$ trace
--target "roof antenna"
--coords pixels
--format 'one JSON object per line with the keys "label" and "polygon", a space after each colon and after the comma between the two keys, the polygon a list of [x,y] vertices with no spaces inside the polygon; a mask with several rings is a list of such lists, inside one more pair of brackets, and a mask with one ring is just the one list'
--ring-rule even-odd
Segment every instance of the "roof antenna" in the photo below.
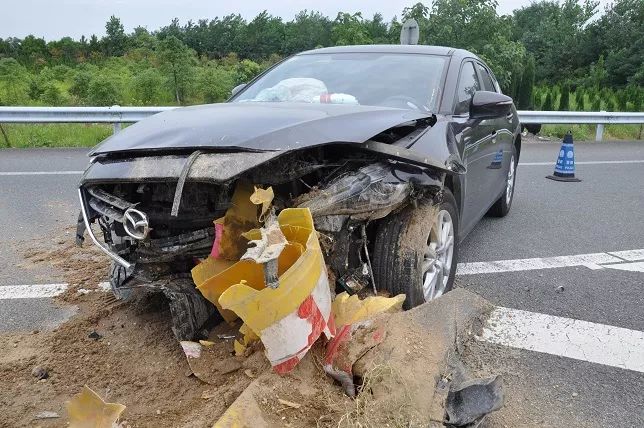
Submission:
{"label": "roof antenna", "polygon": [[405,21],[402,27],[400,35],[400,45],[417,45],[419,40],[419,26],[417,21],[413,18]]}

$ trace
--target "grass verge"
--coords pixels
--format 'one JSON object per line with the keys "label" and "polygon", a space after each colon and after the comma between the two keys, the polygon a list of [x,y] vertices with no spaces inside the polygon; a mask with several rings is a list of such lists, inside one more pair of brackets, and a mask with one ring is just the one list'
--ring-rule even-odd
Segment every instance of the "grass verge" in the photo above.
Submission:
{"label": "grass verge", "polygon": [[112,134],[112,124],[2,124],[7,139],[0,132],[0,147],[27,148],[54,147],[92,147]]}
{"label": "grass verge", "polygon": [[[543,125],[539,135],[552,137],[561,138],[570,130],[572,133],[574,140],[585,141],[595,141],[596,125],[585,124],[571,125],[561,124],[563,125]],[[605,125],[603,137],[604,140],[641,140],[644,136],[644,125],[626,125],[621,124],[617,125]]]}

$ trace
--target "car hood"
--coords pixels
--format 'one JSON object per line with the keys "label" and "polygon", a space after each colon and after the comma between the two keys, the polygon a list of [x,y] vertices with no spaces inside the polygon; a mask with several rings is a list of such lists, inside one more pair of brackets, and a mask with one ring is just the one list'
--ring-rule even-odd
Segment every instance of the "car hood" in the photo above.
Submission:
{"label": "car hood", "polygon": [[410,121],[430,117],[429,113],[395,108],[351,105],[276,103],[226,103],[178,108],[157,114],[130,126],[105,140],[91,152],[89,156],[121,152],[139,152],[200,149],[229,149],[255,151],[286,151],[335,142],[362,143],[385,130]]}

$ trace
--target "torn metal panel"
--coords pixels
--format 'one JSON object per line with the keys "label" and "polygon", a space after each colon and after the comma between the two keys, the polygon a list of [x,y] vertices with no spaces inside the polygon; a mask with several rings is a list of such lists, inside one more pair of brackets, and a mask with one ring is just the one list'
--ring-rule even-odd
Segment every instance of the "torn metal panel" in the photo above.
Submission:
{"label": "torn metal panel", "polygon": [[373,141],[367,141],[361,146],[365,150],[383,155],[387,158],[409,163],[415,165],[432,168],[450,174],[465,174],[465,165],[457,158],[448,153],[449,157],[442,162],[430,156],[415,150],[405,148],[400,146]]}

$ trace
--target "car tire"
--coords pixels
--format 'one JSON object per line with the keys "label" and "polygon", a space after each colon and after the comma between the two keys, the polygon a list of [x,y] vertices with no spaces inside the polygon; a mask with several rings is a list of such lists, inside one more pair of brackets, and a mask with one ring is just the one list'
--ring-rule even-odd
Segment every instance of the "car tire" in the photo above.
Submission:
{"label": "car tire", "polygon": [[507,215],[511,208],[515,188],[517,159],[516,151],[513,147],[511,154],[510,163],[506,177],[505,185],[505,189],[503,193],[500,197],[488,211],[488,215],[495,217],[503,217]]}
{"label": "car tire", "polygon": [[[389,216],[382,221],[378,227],[374,247],[373,265],[375,282],[378,289],[386,291],[392,295],[407,294],[403,307],[409,309],[441,295],[452,288],[455,276],[458,244],[458,213],[455,198],[448,189],[444,189],[432,200],[422,200],[415,206],[409,206],[400,212]],[[438,237],[437,231],[444,226],[444,220],[449,222],[452,231],[448,233],[452,240],[450,254],[445,253],[440,266],[431,262],[431,254],[436,255],[438,242],[431,242]],[[431,293],[431,278],[432,271],[437,276],[434,289],[435,293]],[[447,273],[443,267],[449,268]],[[428,265],[432,266],[427,270]]]}

